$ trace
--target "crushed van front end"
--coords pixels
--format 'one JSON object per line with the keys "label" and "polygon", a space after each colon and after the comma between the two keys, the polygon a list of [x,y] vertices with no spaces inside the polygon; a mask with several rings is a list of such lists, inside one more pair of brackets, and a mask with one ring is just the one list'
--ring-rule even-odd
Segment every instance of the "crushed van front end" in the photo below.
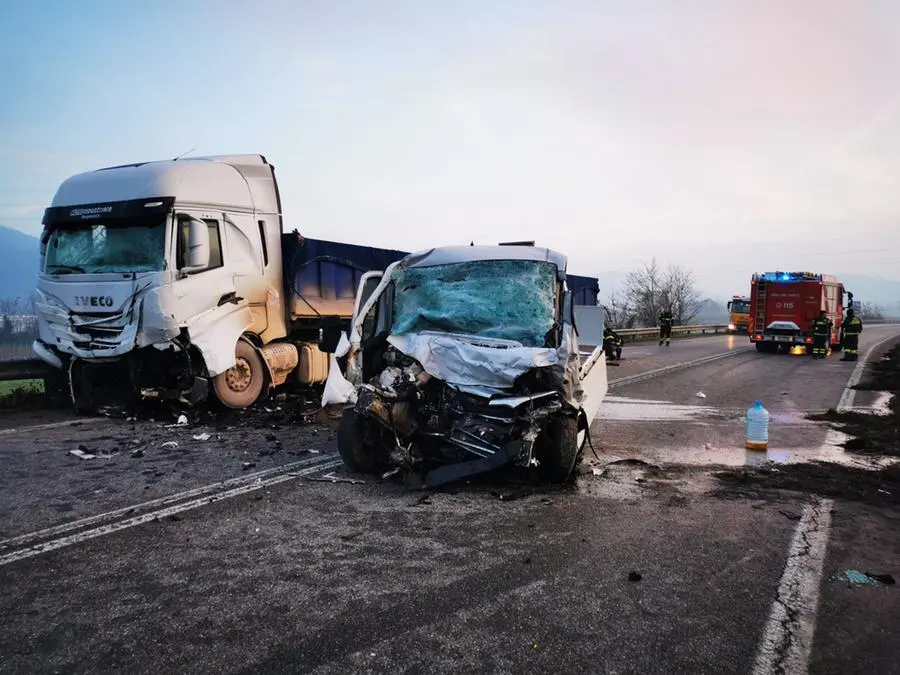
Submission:
{"label": "crushed van front end", "polygon": [[353,324],[357,332],[347,369],[359,375],[350,404],[344,411],[337,443],[347,466],[358,471],[386,473],[401,471],[412,486],[431,487],[510,465],[537,468],[548,480],[561,481],[570,477],[581,452],[587,428],[577,340],[569,296],[564,287],[565,259],[544,249],[525,249],[519,258],[504,258],[515,251],[473,249],[438,249],[411,256],[389,272]]}

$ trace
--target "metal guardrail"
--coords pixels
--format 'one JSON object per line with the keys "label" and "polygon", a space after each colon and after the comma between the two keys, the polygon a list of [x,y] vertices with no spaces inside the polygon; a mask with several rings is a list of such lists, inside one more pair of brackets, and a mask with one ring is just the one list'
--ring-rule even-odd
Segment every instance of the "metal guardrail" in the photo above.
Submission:
{"label": "metal guardrail", "polygon": [[0,361],[0,381],[10,381],[36,379],[43,379],[54,374],[60,372],[41,360],[39,359],[18,359],[20,360]]}
{"label": "metal guardrail", "polygon": [[[703,335],[712,335],[727,333],[728,325],[672,326],[672,336]],[[659,327],[644,328],[624,329],[616,330],[617,334],[624,339],[633,341],[642,340],[655,339],[659,334]]]}

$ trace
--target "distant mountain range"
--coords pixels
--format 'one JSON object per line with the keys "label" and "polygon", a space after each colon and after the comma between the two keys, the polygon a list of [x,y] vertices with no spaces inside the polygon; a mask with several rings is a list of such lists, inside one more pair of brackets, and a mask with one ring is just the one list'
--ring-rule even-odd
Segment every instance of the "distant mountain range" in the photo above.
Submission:
{"label": "distant mountain range", "polygon": [[17,230],[0,225],[0,299],[27,298],[35,288],[37,275],[39,267],[39,239]]}

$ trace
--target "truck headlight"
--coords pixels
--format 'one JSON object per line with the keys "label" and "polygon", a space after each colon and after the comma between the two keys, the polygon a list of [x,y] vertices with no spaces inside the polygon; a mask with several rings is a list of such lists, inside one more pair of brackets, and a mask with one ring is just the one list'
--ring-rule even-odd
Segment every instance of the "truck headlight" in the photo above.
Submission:
{"label": "truck headlight", "polygon": [[728,326],[728,330],[736,330],[736,328],[735,324],[731,323]]}

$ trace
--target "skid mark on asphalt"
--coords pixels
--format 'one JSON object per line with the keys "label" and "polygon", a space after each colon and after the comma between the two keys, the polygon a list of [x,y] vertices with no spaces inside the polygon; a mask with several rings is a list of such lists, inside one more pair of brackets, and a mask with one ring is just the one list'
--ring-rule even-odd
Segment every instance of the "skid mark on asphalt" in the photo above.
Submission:
{"label": "skid mark on asphalt", "polygon": [[331,455],[322,455],[314,458],[239,477],[166,497],[20,536],[0,542],[0,551],[14,549],[0,555],[0,566],[157,520],[281,483],[299,478],[332,471],[343,464],[342,460]]}
{"label": "skid mark on asphalt", "polygon": [[753,675],[766,675],[774,673],[802,674],[807,672],[812,646],[818,609],[819,593],[831,521],[832,500],[822,500],[816,503],[805,506],[799,523],[792,539],[787,560],[763,634],[753,671]]}

